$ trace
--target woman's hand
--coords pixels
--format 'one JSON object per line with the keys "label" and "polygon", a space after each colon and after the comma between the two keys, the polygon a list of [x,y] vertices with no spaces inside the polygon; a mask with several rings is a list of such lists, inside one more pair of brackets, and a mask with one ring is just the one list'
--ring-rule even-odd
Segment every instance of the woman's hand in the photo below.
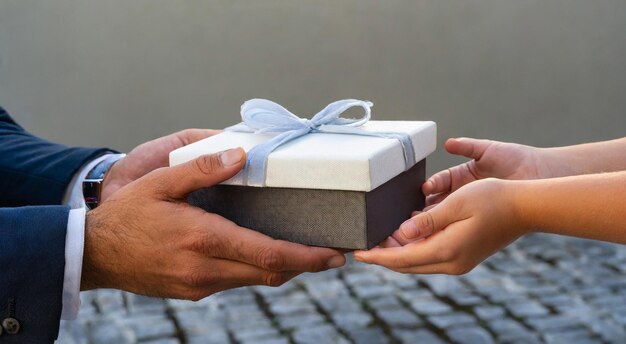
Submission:
{"label": "woman's hand", "polygon": [[457,275],[467,273],[485,259],[525,234],[526,226],[516,212],[514,182],[495,179],[484,179],[464,186],[437,205],[424,212],[419,213],[401,225],[399,229],[379,246],[368,251],[358,251],[353,255],[357,261],[381,265],[398,272],[427,274],[440,273]]}
{"label": "woman's hand", "polygon": [[481,179],[493,177],[501,179],[518,180],[548,178],[552,177],[552,173],[543,149],[518,144],[468,138],[454,138],[446,140],[445,149],[452,154],[464,156],[472,159],[472,160],[437,173],[432,176],[424,183],[422,190],[427,197],[426,202],[427,206],[439,203],[454,191],[471,182]]}

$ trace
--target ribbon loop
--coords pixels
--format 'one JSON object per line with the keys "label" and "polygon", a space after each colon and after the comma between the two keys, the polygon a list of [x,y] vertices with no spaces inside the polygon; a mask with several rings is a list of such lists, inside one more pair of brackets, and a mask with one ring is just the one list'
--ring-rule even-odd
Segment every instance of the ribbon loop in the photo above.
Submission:
{"label": "ribbon loop", "polygon": [[[300,118],[279,104],[265,99],[252,99],[244,103],[241,107],[241,114],[243,122],[225,129],[231,131],[260,133],[275,132],[280,134],[266,142],[256,146],[247,153],[247,161],[243,174],[247,185],[256,186],[265,186],[265,180],[267,160],[270,153],[280,146],[303,135],[313,132],[360,135],[390,138],[399,140],[403,149],[405,161],[405,170],[411,168],[415,163],[414,151],[410,136],[405,133],[372,132],[357,128],[370,121],[372,102],[353,99],[339,100],[328,105],[310,119]],[[344,118],[340,116],[353,107],[361,107],[364,111],[362,117],[356,118]]]}

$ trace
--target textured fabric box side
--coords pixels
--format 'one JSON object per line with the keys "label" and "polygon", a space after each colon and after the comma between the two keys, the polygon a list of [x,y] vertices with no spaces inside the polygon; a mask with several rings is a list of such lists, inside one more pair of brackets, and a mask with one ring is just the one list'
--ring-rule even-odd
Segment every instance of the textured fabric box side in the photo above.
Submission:
{"label": "textured fabric box side", "polygon": [[373,247],[393,232],[405,220],[410,216],[411,211],[423,208],[424,200],[420,188],[424,180],[425,168],[425,159],[411,168],[370,192],[334,190],[256,187],[220,185],[196,191],[189,196],[189,202],[210,212],[220,214],[241,226],[253,229],[277,239],[281,239],[310,245],[351,249],[364,249]]}

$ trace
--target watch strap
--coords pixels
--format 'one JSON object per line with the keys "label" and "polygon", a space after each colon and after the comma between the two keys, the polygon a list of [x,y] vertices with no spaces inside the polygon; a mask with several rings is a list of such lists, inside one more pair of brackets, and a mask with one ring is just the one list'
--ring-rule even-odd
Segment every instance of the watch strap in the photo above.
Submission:
{"label": "watch strap", "polygon": [[100,202],[102,187],[102,182],[106,174],[113,164],[127,155],[123,154],[111,154],[94,166],[87,174],[83,182],[83,196],[88,209],[94,209]]}

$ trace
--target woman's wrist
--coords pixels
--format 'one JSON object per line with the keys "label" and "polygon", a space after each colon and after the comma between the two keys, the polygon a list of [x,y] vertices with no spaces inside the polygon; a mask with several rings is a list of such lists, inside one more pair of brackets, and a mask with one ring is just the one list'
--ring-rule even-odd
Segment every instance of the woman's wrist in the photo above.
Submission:
{"label": "woman's wrist", "polygon": [[563,147],[553,147],[549,148],[537,148],[537,164],[539,171],[539,179],[556,178],[580,174],[579,167],[572,159],[571,154]]}
{"label": "woman's wrist", "polygon": [[535,217],[536,216],[534,206],[535,202],[535,198],[534,194],[535,190],[535,180],[504,180],[503,193],[510,208],[509,212],[512,219],[512,225],[514,230],[520,233],[520,236],[539,231],[540,226]]}

